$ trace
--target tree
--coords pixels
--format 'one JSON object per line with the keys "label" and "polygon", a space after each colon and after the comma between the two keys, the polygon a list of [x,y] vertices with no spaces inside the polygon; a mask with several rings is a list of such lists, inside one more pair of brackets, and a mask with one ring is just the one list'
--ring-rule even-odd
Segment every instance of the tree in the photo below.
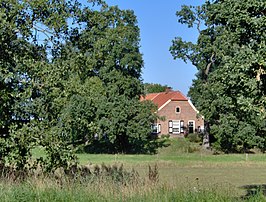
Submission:
{"label": "tree", "polygon": [[[1,135],[0,143],[1,147],[0,152],[0,156],[1,164],[5,164],[7,158],[14,163],[16,167],[23,168],[26,163],[26,159],[29,154],[34,138],[22,132],[25,131],[29,132],[26,127],[30,124],[30,113],[32,109],[31,95],[35,93],[32,80],[31,79],[34,71],[31,67],[35,62],[44,60],[43,48],[35,44],[31,43],[27,39],[31,37],[31,33],[32,23],[25,12],[26,6],[17,2],[1,1],[0,19],[1,23],[0,30],[1,33],[0,46],[0,100],[1,104],[0,109],[0,137]],[[20,158],[16,158],[16,153],[20,153]]]}
{"label": "tree", "polygon": [[168,85],[164,85],[153,83],[144,83],[144,90],[145,94],[151,93],[155,93],[164,92],[168,89],[170,88],[171,89],[173,88],[166,86]]}
{"label": "tree", "polygon": [[[67,169],[72,165],[77,163],[74,151],[78,146],[91,145],[95,144],[95,136],[102,142],[104,147],[108,147],[108,152],[154,152],[158,146],[157,142],[150,137],[151,129],[150,125],[156,118],[154,105],[149,102],[140,102],[140,96],[143,92],[143,85],[141,81],[141,70],[143,66],[142,56],[139,51],[139,30],[134,12],[127,10],[121,10],[117,7],[110,7],[104,2],[95,0],[86,6],[82,6],[76,1],[67,1],[63,0],[53,1],[46,0],[40,1],[1,1],[0,18],[1,22],[0,29],[1,34],[0,43],[0,105],[0,163],[5,166],[10,165],[19,170],[27,171],[30,165],[41,167],[45,172],[52,172],[61,167]],[[37,146],[42,146],[47,156],[32,160],[32,149]]]}
{"label": "tree", "polygon": [[[52,57],[52,53],[57,49],[59,34],[65,30],[67,18],[72,14],[68,11],[74,9],[76,3],[68,4],[64,1],[20,1],[9,1],[1,0],[0,19],[1,23],[0,30],[1,34],[0,45],[1,50],[0,59],[0,99],[1,103],[0,112],[0,143],[1,147],[0,152],[0,160],[1,165],[8,165],[12,166],[16,169],[26,171],[31,163],[31,156],[32,148],[38,145],[44,146],[49,151],[46,160],[59,163],[49,165],[50,169],[55,169],[59,166],[67,166],[71,164],[71,155],[70,151],[65,152],[63,148],[65,144],[60,140],[60,136],[56,135],[52,135],[47,131],[44,132],[46,119],[45,110],[42,105],[44,98],[46,100],[42,73],[52,64],[48,59]],[[39,32],[44,36],[44,42],[37,40]],[[40,158],[36,162],[44,162]],[[52,158],[57,155],[56,159]]]}
{"label": "tree", "polygon": [[87,65],[80,65],[79,68],[86,68],[81,71],[82,75],[93,76],[97,77],[101,83],[102,91],[101,95],[97,96],[98,98],[96,105],[93,122],[96,130],[90,136],[91,144],[95,143],[94,138],[96,133],[99,140],[103,142],[103,146],[103,150],[114,153],[121,152],[125,153],[138,152],[149,152],[155,140],[150,139],[151,129],[150,125],[156,118],[154,107],[151,103],[144,102],[140,102],[140,96],[143,92],[143,86],[141,80],[141,70],[143,66],[142,57],[139,50],[139,29],[136,24],[137,22],[136,17],[132,11],[126,10],[121,10],[117,7],[109,7],[103,4],[100,11],[85,8],[78,19],[79,23],[86,24],[85,29],[81,31],[77,28],[72,31],[70,39],[71,46],[75,47],[75,51],[79,57]]}
{"label": "tree", "polygon": [[265,70],[266,66],[265,53],[265,46],[266,34],[264,28],[266,24],[265,1],[258,0],[254,1],[249,0],[244,2],[239,0],[218,0],[216,1],[207,1],[201,6],[195,7],[183,6],[181,10],[176,13],[180,23],[187,24],[189,28],[195,26],[199,32],[199,36],[196,43],[183,41],[180,37],[175,38],[170,49],[174,59],[180,58],[185,61],[189,60],[198,69],[197,78],[193,81],[193,85],[190,89],[189,94],[195,104],[204,116],[206,121],[206,128],[211,130],[205,132],[211,134],[215,147],[226,152],[243,152],[254,147],[265,149],[266,142],[265,135],[266,130],[265,113],[265,87],[266,77]]}

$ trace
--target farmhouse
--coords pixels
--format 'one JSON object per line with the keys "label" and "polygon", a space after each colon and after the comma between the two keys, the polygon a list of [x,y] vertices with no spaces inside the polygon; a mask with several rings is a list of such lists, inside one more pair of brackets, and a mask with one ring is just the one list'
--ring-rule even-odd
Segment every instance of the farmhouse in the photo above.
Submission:
{"label": "farmhouse", "polygon": [[174,91],[167,89],[166,92],[148,94],[141,98],[143,100],[151,100],[158,108],[157,113],[160,117],[164,117],[163,120],[158,120],[153,126],[153,133],[160,135],[165,134],[169,134],[172,136],[183,136],[189,133],[196,133],[204,131],[204,120],[190,100],[179,91]]}

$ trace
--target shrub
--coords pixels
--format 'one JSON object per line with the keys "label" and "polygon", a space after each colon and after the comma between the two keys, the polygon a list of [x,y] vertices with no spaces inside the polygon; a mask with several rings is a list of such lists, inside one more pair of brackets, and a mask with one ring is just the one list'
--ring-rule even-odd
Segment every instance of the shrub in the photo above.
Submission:
{"label": "shrub", "polygon": [[189,134],[185,137],[191,142],[199,143],[202,142],[202,138],[200,134],[194,133],[190,133],[192,134]]}
{"label": "shrub", "polygon": [[160,137],[163,139],[169,139],[170,137],[170,135],[168,134],[162,134]]}

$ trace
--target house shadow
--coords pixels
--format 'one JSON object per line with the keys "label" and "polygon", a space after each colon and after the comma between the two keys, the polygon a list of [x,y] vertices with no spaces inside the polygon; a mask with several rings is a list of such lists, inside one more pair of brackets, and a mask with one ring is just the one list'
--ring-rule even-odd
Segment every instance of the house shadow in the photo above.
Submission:
{"label": "house shadow", "polygon": [[241,199],[248,199],[255,196],[259,194],[264,194],[262,195],[266,196],[266,184],[254,184],[250,185],[246,185],[239,187],[242,189],[246,190],[246,194],[242,196],[241,195]]}

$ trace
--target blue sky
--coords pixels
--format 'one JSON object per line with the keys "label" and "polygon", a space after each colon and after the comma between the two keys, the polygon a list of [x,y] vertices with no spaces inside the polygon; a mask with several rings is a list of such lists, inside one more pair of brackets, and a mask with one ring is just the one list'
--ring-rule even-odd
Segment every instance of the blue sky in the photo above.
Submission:
{"label": "blue sky", "polygon": [[177,22],[176,11],[180,9],[182,5],[201,5],[205,0],[168,0],[164,1],[140,0],[105,0],[110,5],[117,5],[122,9],[129,9],[133,10],[138,20],[138,25],[140,29],[141,42],[140,43],[144,61],[144,67],[142,75],[144,82],[154,83],[158,83],[172,87],[175,90],[179,90],[186,95],[193,80],[195,78],[196,68],[189,63],[187,64],[180,60],[173,60],[168,48],[171,46],[171,41],[177,36],[181,36],[184,40],[191,41],[195,41],[198,33],[195,29],[189,29],[184,25],[182,25]]}

